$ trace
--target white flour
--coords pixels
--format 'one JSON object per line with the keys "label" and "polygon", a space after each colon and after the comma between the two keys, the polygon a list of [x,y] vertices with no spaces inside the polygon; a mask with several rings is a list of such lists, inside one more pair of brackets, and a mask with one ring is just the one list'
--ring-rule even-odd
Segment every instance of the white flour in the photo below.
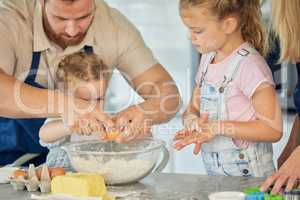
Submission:
{"label": "white flour", "polygon": [[138,159],[124,160],[126,159],[111,159],[105,162],[102,160],[97,160],[92,156],[87,159],[83,158],[79,157],[73,157],[72,164],[76,171],[83,172],[96,172],[102,174],[108,184],[119,184],[131,182],[144,177],[153,168],[155,163],[149,161]]}

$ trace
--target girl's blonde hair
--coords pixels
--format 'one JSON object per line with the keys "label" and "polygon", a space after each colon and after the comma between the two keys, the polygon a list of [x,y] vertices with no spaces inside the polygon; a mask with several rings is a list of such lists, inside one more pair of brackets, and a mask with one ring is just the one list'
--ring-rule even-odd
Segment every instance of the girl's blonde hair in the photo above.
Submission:
{"label": "girl's blonde hair", "polygon": [[58,83],[62,82],[66,82],[71,78],[76,78],[80,80],[86,81],[99,80],[102,78],[108,79],[107,67],[101,59],[95,54],[82,52],[78,52],[67,56],[59,63],[58,68],[56,74],[56,80]]}
{"label": "girl's blonde hair", "polygon": [[299,23],[300,17],[300,0],[272,0],[272,12],[273,28],[276,34],[279,36],[281,45],[281,53],[280,62],[285,61],[283,60],[288,60],[295,63],[299,61],[300,57],[300,21]]}
{"label": "girl's blonde hair", "polygon": [[267,38],[266,30],[262,20],[262,17],[260,7],[260,0],[180,0],[180,8],[188,8],[191,6],[206,6],[210,10],[212,14],[216,15],[220,20],[224,19],[224,18],[233,14],[238,15],[243,39],[251,44],[264,56],[266,56],[268,51]]}

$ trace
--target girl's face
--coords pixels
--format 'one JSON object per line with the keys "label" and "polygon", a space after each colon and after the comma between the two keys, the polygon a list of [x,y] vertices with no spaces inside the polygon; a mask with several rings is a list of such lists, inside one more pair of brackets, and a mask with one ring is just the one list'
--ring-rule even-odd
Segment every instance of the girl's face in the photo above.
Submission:
{"label": "girl's face", "polygon": [[223,27],[224,26],[223,21],[217,19],[217,17],[213,16],[208,9],[200,7],[195,6],[181,9],[180,14],[184,24],[188,29],[190,38],[192,42],[200,53],[208,53],[222,48],[225,43],[228,35],[224,32]]}

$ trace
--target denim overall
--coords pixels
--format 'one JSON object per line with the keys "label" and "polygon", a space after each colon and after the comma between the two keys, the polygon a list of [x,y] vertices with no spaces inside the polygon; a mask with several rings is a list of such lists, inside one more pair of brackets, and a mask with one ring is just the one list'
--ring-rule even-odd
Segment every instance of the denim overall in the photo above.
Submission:
{"label": "denim overall", "polygon": [[[271,143],[250,143],[248,147],[238,147],[234,142],[232,138],[223,136],[222,134],[218,134],[213,140],[202,145],[202,156],[204,165],[209,176],[210,175],[241,176],[248,177],[263,177],[271,175],[275,170],[273,159],[273,151]],[[231,61],[231,65],[225,74],[223,83],[218,86],[208,83],[205,79],[208,69],[208,67],[215,55],[215,53],[209,54],[203,63],[202,76],[200,84],[201,90],[201,96],[200,111],[201,113],[205,112],[209,113],[209,120],[229,120],[226,104],[226,100],[228,89],[233,81],[238,70],[242,60],[252,53],[258,53],[256,50],[249,47],[249,48],[240,49],[232,59]]]}
{"label": "denim overall", "polygon": [[[30,162],[38,165],[45,162],[48,151],[48,149],[40,145],[39,140],[39,133],[40,127],[44,124],[45,118],[19,119],[12,119],[8,118],[0,117],[0,166],[13,163],[17,159],[23,155],[27,153],[37,153],[42,155],[38,158]],[[41,54],[41,52],[33,52],[32,57],[32,61],[29,74],[27,76],[24,82],[25,83],[34,87],[41,88],[45,88],[39,84],[35,81],[39,66]],[[87,46],[84,48],[86,52],[93,52],[91,47]]]}

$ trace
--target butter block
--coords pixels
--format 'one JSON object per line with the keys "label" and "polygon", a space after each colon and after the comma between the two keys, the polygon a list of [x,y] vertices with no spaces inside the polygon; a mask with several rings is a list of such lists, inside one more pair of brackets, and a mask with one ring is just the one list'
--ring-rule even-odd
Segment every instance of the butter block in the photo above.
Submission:
{"label": "butter block", "polygon": [[100,174],[92,173],[70,173],[62,176],[58,176],[53,179],[51,183],[51,190],[53,194],[63,194],[75,196],[80,197],[101,197],[101,198],[106,196],[107,190],[105,184],[104,179]]}

